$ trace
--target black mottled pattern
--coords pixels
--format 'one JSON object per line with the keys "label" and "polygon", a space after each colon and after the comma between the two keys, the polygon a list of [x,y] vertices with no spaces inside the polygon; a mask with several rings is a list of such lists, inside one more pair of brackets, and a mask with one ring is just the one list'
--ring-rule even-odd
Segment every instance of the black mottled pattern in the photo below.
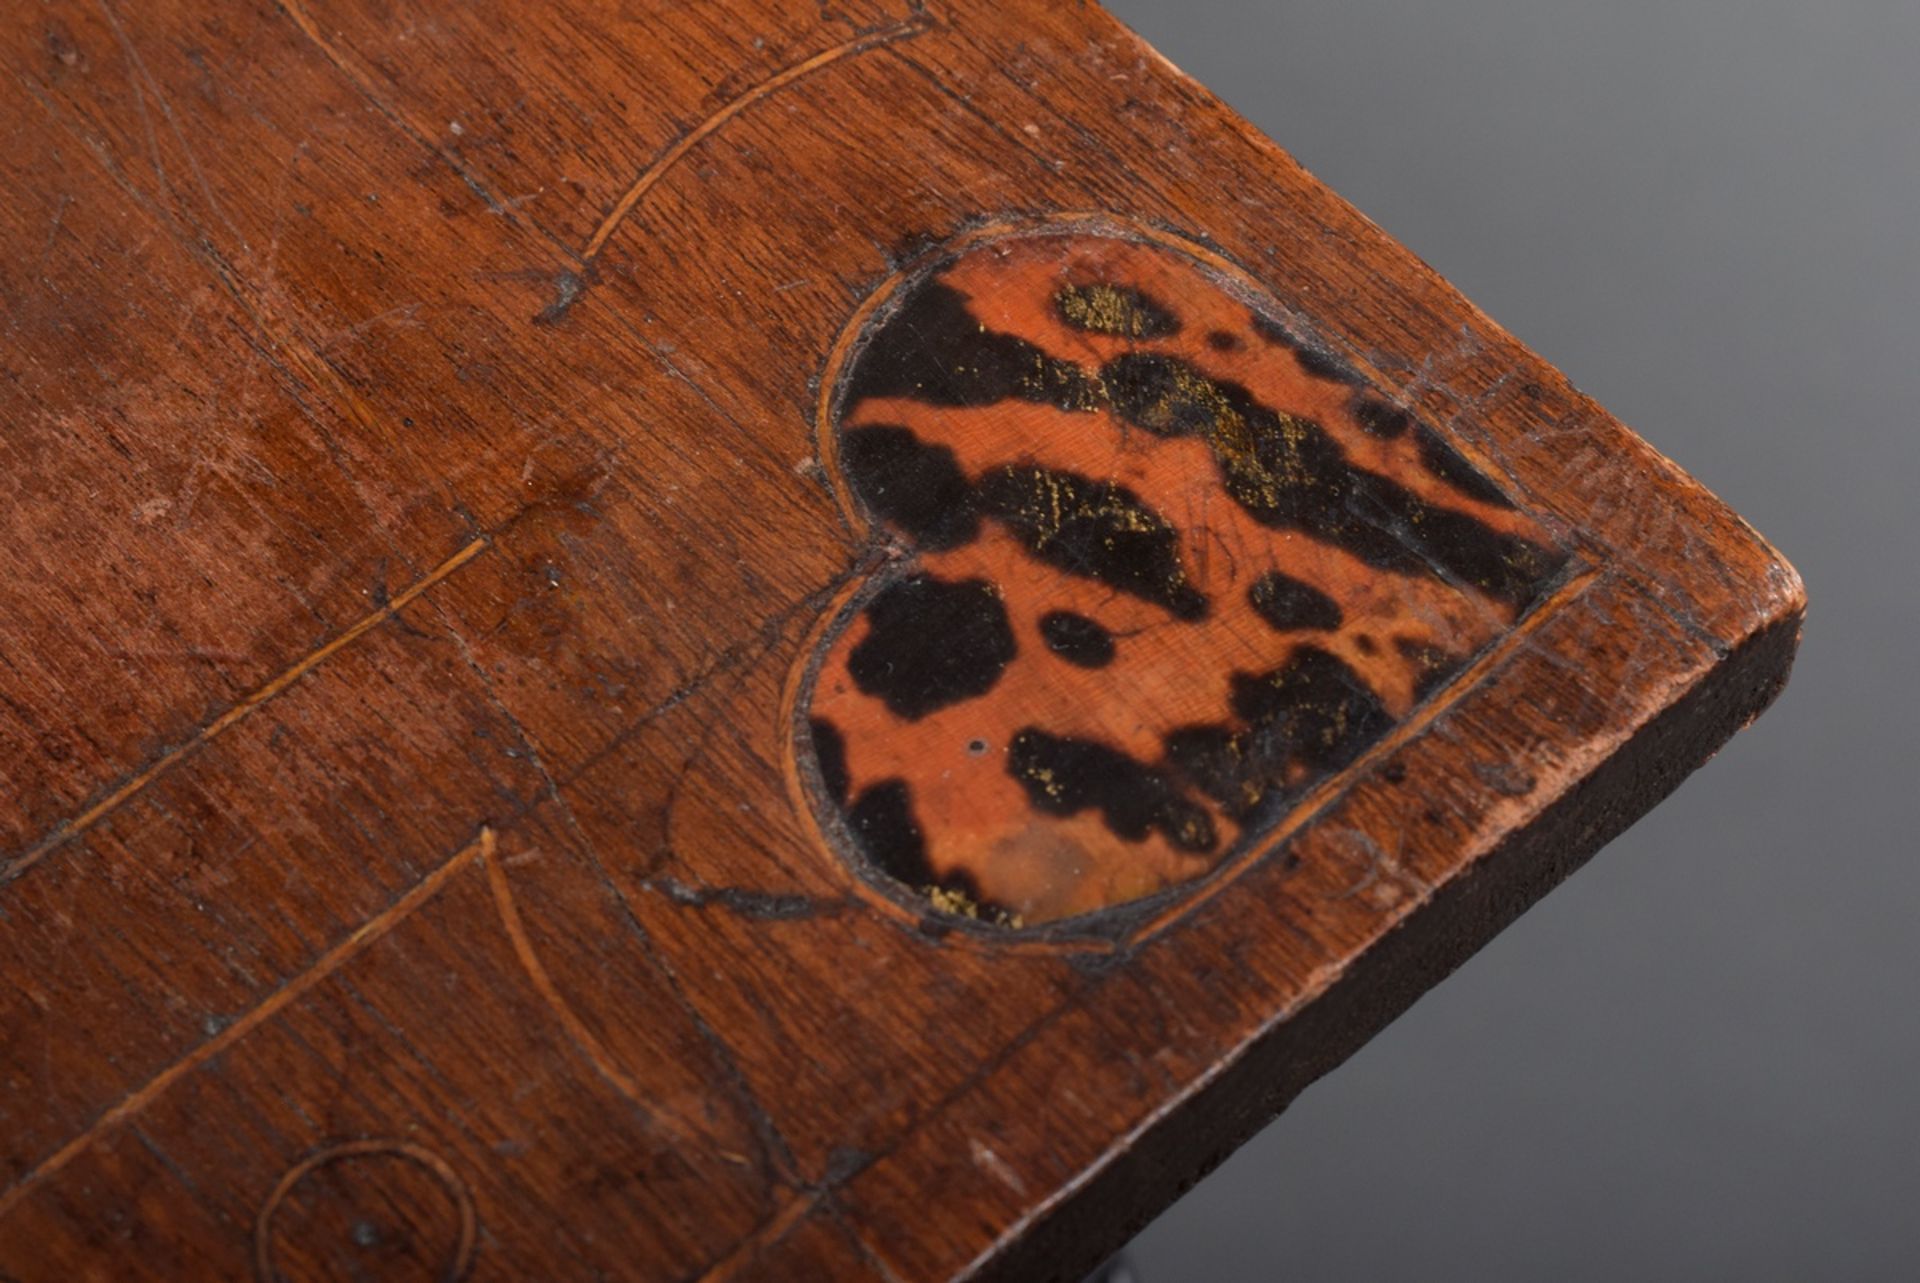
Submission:
{"label": "black mottled pattern", "polygon": [[1453,447],[1431,429],[1422,425],[1414,428],[1414,439],[1420,460],[1429,473],[1459,493],[1493,506],[1510,509],[1514,506],[1511,499],[1489,478],[1477,469]]}
{"label": "black mottled pattern", "polygon": [[1111,663],[1116,654],[1116,645],[1112,633],[1097,621],[1074,612],[1061,610],[1047,613],[1038,621],[1042,638],[1051,652],[1080,667],[1098,669]]}
{"label": "black mottled pattern", "polygon": [[1359,383],[1360,379],[1358,372],[1345,360],[1326,350],[1302,344],[1294,348],[1296,357],[1303,370],[1314,377],[1347,384]]}
{"label": "black mottled pattern", "polygon": [[848,797],[850,782],[844,737],[836,726],[825,718],[810,719],[809,728],[822,786],[830,798],[838,805],[844,806]]}
{"label": "black mottled pattern", "polygon": [[1022,783],[1034,808],[1054,815],[1072,815],[1091,808],[1099,810],[1107,827],[1124,840],[1141,841],[1156,830],[1176,849],[1198,853],[1212,851],[1219,839],[1208,811],[1184,795],[1166,772],[1140,763],[1124,753],[1096,741],[1056,736],[1031,726],[1016,733],[1007,752],[1007,772]]}
{"label": "black mottled pattern", "polygon": [[1250,315],[1251,327],[1256,334],[1269,343],[1292,349],[1298,345],[1294,335],[1278,322],[1261,312],[1253,311]]}
{"label": "black mottled pattern", "polygon": [[1444,649],[1420,642],[1396,638],[1395,647],[1398,654],[1413,667],[1414,679],[1414,692],[1417,700],[1423,700],[1453,677],[1463,665],[1463,661]]}
{"label": "black mottled pattern", "polygon": [[1090,579],[1163,607],[1180,619],[1200,619],[1208,613],[1208,601],[1187,579],[1180,557],[1179,531],[1127,488],[1069,471],[1013,464],[986,474],[978,488],[982,511],[1008,527],[1035,558],[1066,573]]}
{"label": "black mottled pattern", "polygon": [[857,496],[870,510],[923,549],[938,550],[962,545],[976,536],[982,515],[1000,522],[1038,559],[1068,574],[1087,578],[1161,606],[1180,619],[1198,619],[1207,613],[1207,601],[1188,581],[1180,556],[1180,532],[1128,489],[1071,472],[1026,465],[1009,465],[988,472],[977,485],[969,481],[949,448],[923,444],[909,429],[889,425],[848,430],[842,445],[847,474]]}
{"label": "black mottled pattern", "polygon": [[[1523,608],[1559,569],[1563,554],[1424,499],[1391,479],[1358,467],[1320,423],[1266,406],[1245,387],[1170,356],[1128,351],[1093,374],[1020,338],[984,328],[961,292],[931,276],[908,290],[856,360],[841,393],[847,407],[871,397],[900,397],[951,408],[1022,402],[1081,412],[1110,410],[1125,424],[1162,436],[1198,437],[1211,449],[1225,490],[1256,522],[1330,543],[1380,570],[1441,578]],[[1222,719],[1168,733],[1160,762],[1142,762],[1113,746],[1027,727],[1012,737],[1005,762],[1037,811],[1061,816],[1093,811],[1122,840],[1140,841],[1157,832],[1179,850],[1210,852],[1220,841],[1202,794],[1251,832],[1316,780],[1351,763],[1394,724],[1381,701],[1337,655],[1303,644],[1271,671],[1235,674]],[[1185,576],[1179,530],[1125,486],[1019,459],[970,478],[950,448],[921,441],[907,426],[875,425],[845,430],[840,453],[853,492],[878,519],[924,550],[954,549],[978,537],[982,520],[999,523],[1040,563],[1158,605],[1180,620],[1204,619],[1210,605]],[[992,690],[1018,650],[1003,602],[984,579],[948,582],[920,572],[888,585],[866,608],[869,632],[847,659],[854,684],[912,721]],[[886,779],[851,800],[844,740],[832,723],[815,719],[810,728],[823,787],[842,809],[856,843],[874,866],[911,887],[943,886],[979,896],[964,872],[936,879],[905,779]],[[1381,439],[1412,438],[1423,468],[1456,494],[1511,508],[1501,489],[1414,415],[1360,389],[1351,403],[1360,428]],[[1125,285],[1062,288],[1053,304],[1067,325],[1100,333],[1149,339],[1176,332],[1179,319],[1160,303]],[[1249,605],[1276,631],[1337,630],[1344,623],[1338,602],[1320,589],[1274,570],[1249,588]],[[1116,640],[1097,620],[1058,609],[1040,619],[1040,641],[1062,661],[1096,669],[1115,660]],[[1359,385],[1349,364],[1255,312],[1253,331],[1295,353],[1309,375]],[[1457,673],[1463,661],[1429,645],[1395,641],[1423,698]],[[1205,342],[1222,353],[1242,346],[1237,335],[1210,331]]]}
{"label": "black mottled pattern", "polygon": [[1131,424],[1164,436],[1200,436],[1211,446],[1227,490],[1255,520],[1274,528],[1296,529],[1348,551],[1371,566],[1405,574],[1437,574],[1519,607],[1531,601],[1562,561],[1560,555],[1533,542],[1497,531],[1471,516],[1435,506],[1390,479],[1352,466],[1338,443],[1317,422],[1269,409],[1238,383],[1210,378],[1176,357],[1131,352],[1110,362],[1102,373],[1115,410]]}
{"label": "black mottled pattern", "polygon": [[1334,630],[1341,626],[1343,615],[1338,603],[1330,596],[1312,585],[1276,570],[1265,573],[1249,589],[1249,603],[1265,622],[1277,630],[1286,631],[1305,629]]}
{"label": "black mottled pattern", "polygon": [[1372,397],[1361,396],[1354,401],[1353,411],[1356,421],[1362,429],[1379,438],[1389,440],[1401,438],[1409,431],[1412,424],[1411,416],[1404,410]]}
{"label": "black mottled pattern", "polygon": [[1317,647],[1301,646],[1284,666],[1260,676],[1235,678],[1232,707],[1254,736],[1279,736],[1311,767],[1323,772],[1343,767],[1394,725],[1392,717],[1364,681],[1338,657]]}
{"label": "black mottled pattern", "polygon": [[857,846],[870,863],[882,872],[912,887],[931,885],[935,879],[927,857],[925,838],[913,811],[909,786],[903,779],[894,778],[878,782],[863,790],[846,812],[847,826]]}
{"label": "black mottled pattern", "polygon": [[1303,646],[1282,666],[1264,674],[1235,674],[1232,686],[1232,709],[1240,725],[1214,724],[1182,728],[1166,738],[1167,760],[1242,823],[1267,818],[1274,806],[1293,795],[1286,776],[1296,763],[1306,766],[1310,778],[1344,767],[1393,726],[1393,718],[1360,677],[1339,658],[1316,647]]}
{"label": "black mottled pattern", "polygon": [[1293,334],[1278,322],[1256,311],[1250,315],[1254,332],[1270,343],[1287,348],[1293,352],[1305,372],[1318,378],[1348,384],[1361,382],[1358,372],[1346,361],[1322,347]]}
{"label": "black mottled pattern", "polygon": [[865,609],[870,633],[849,653],[848,670],[859,690],[882,700],[894,714],[914,721],[949,705],[982,695],[994,686],[1017,651],[1006,610],[995,587],[980,579],[947,582],[923,573],[911,575],[883,589]]}
{"label": "black mottled pattern", "polygon": [[844,396],[849,407],[869,397],[909,397],[944,406],[977,406],[1012,400],[1050,404],[1065,409],[1091,410],[1099,405],[1099,389],[1077,365],[1051,357],[1024,339],[982,328],[958,290],[931,278],[910,289],[875,340],[861,352],[850,373]]}
{"label": "black mottled pattern", "polygon": [[871,511],[925,549],[940,550],[961,546],[977,536],[979,522],[974,503],[972,485],[950,448],[921,442],[910,429],[886,424],[848,429],[841,442],[842,463],[851,485]]}
{"label": "black mottled pattern", "polygon": [[849,831],[859,851],[877,871],[922,893],[936,888],[959,894],[982,919],[1007,923],[1014,917],[1008,908],[984,896],[976,880],[963,869],[940,873],[930,865],[924,833],[914,810],[910,785],[896,776],[876,783],[865,789],[845,813]]}

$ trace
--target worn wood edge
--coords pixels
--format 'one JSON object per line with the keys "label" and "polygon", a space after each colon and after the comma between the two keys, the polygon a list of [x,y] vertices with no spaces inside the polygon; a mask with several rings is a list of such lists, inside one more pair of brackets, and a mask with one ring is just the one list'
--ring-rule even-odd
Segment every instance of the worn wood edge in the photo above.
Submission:
{"label": "worn wood edge", "polygon": [[1327,989],[1298,1014],[1269,1026],[1188,1095],[1160,1112],[1034,1220],[1001,1238],[958,1276],[976,1283],[1076,1283],[1097,1268],[1158,1215],[1282,1112],[1308,1086],[1336,1068],[1612,840],[1660,802],[1772,704],[1789,680],[1804,617],[1803,598],[1750,634],[1684,694],[1653,717],[1579,782],[1438,892],[1418,911],[1357,957]]}

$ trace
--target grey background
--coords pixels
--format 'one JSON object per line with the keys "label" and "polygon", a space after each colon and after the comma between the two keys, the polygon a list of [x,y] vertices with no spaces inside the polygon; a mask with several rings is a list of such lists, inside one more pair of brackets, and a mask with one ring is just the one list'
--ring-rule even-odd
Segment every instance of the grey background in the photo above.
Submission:
{"label": "grey background", "polygon": [[1805,574],[1813,604],[1795,680],[1774,710],[1668,801],[1293,1108],[1147,1231],[1130,1251],[1142,1283],[1326,1280],[1920,1279],[1920,844],[1911,815],[1919,791],[1915,484],[1920,481],[1920,0],[1112,0],[1109,7],[1765,531]]}

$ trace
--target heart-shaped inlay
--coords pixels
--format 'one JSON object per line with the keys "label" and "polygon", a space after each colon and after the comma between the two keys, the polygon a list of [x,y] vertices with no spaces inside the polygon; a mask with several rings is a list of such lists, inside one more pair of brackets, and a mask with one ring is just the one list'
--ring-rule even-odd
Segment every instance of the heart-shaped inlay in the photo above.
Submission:
{"label": "heart-shaped inlay", "polygon": [[1156,237],[1052,226],[977,239],[902,281],[871,312],[838,374],[822,448],[845,493],[895,554],[829,626],[801,691],[802,751],[825,829],[857,861],[949,912],[1014,926],[1052,922],[1159,894],[1203,876],[1275,826],[1317,782],[1348,766],[1515,622],[1567,563],[1546,530],[1443,438],[1348,366],[1284,325],[1260,289],[1218,260]]}

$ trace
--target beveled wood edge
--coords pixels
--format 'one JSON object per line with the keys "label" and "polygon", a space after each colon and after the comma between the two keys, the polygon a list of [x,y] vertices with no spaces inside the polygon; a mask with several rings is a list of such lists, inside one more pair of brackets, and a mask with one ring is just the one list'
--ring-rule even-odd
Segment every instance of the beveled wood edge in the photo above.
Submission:
{"label": "beveled wood edge", "polygon": [[[1577,724],[1549,725],[1577,761],[1519,798],[1483,780],[1467,780],[1483,842],[1460,850],[1425,897],[1395,913],[1365,914],[1366,946],[1305,977],[1292,995],[1249,987],[1246,1022],[1212,1030],[1232,1046],[1222,1054],[1199,1048],[1186,1086],[1157,1098],[1106,1103],[1117,1112],[1136,1111],[1136,1123],[1095,1153],[1041,1153],[1003,1146],[995,1161],[1018,1174],[1030,1160],[1073,1169],[1075,1175],[989,1236],[964,1232],[965,1254],[933,1232],[942,1208],[987,1208],[964,1219],[976,1225],[993,1222],[1008,1190],[968,1163],[959,1137],[973,1135],[1020,1097],[1018,1058],[1046,1059],[1073,1047],[1059,1026],[1102,1016],[1101,980],[1114,975],[1151,988],[1155,952],[1173,973],[1184,959],[1217,953],[1220,941],[1271,939],[1297,907],[1285,889],[1302,875],[1295,861],[1265,857],[1233,881],[1199,914],[1117,956],[1082,992],[1037,1021],[1004,1058],[940,1103],[836,1191],[835,1203],[862,1233],[864,1247],[901,1277],[1070,1278],[1093,1267],[1320,1075],[1331,1069],[1671,790],[1768,705],[1785,683],[1799,635],[1798,607],[1763,617],[1730,647],[1709,646],[1676,623],[1669,641],[1693,657],[1687,672],[1651,667],[1639,655],[1613,655],[1611,671],[1597,673],[1617,734],[1596,744]],[[943,1189],[942,1201],[910,1240],[878,1240],[861,1207],[891,1182],[898,1187]],[[1500,705],[1561,660],[1524,647],[1456,704],[1457,715]],[[1631,577],[1610,574],[1580,597],[1591,609],[1666,614]],[[1367,781],[1358,779],[1316,819],[1323,819]],[[1422,736],[1401,749],[1409,755],[1433,740]],[[1303,845],[1315,838],[1312,823],[1296,836]]]}
{"label": "beveled wood edge", "polygon": [[[1086,1276],[1274,1118],[1314,1081],[1336,1068],[1667,795],[1771,704],[1787,683],[1803,622],[1798,613],[1779,617],[1750,636],[1710,673],[1526,826],[1515,832],[1359,957],[1306,1009],[1263,1030],[1202,1085],[1158,1114],[1029,1223],[995,1241],[957,1277],[988,1283],[1071,1283]],[[1637,779],[1649,781],[1625,805],[1619,800]]]}

